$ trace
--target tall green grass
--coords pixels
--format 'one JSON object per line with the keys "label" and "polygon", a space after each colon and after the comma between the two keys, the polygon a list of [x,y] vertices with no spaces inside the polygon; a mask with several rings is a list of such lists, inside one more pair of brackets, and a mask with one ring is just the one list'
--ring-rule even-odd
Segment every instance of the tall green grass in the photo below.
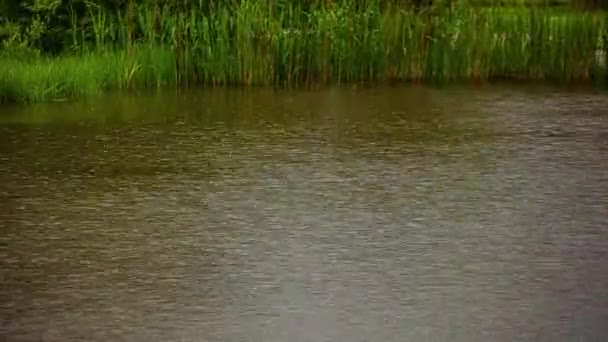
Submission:
{"label": "tall green grass", "polygon": [[171,50],[160,48],[144,47],[135,54],[129,54],[123,51],[84,53],[56,58],[44,57],[24,61],[8,57],[0,58],[0,102],[39,102],[47,100],[98,94],[106,90],[112,89],[156,87],[175,83],[172,78],[176,75],[174,61],[175,57]]}
{"label": "tall green grass", "polygon": [[608,49],[608,15],[603,12],[563,11],[532,7],[484,8],[455,4],[422,10],[399,6],[395,2],[365,1],[320,1],[306,5],[302,2],[243,0],[210,7],[202,3],[182,11],[156,2],[152,5],[131,5],[123,12],[112,16],[99,7],[89,7],[87,34],[73,34],[73,46],[78,46],[77,52],[52,58],[40,57],[23,60],[0,54],[0,101],[36,101],[98,93],[107,89],[135,87],[226,85],[312,86],[333,83],[403,81],[447,82],[461,80],[490,80],[498,78],[514,78],[568,82],[604,82],[608,77],[608,71],[598,60],[598,51]]}

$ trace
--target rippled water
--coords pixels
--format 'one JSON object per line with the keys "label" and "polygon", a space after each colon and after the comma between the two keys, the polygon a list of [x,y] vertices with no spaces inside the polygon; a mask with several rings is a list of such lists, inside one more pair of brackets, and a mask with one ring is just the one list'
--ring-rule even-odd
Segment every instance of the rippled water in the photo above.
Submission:
{"label": "rippled water", "polygon": [[608,94],[534,87],[433,88],[413,86],[392,88],[321,90],[317,91],[217,90],[109,96],[77,102],[0,108],[0,305],[0,339],[10,341],[394,341],[602,341],[608,332]]}

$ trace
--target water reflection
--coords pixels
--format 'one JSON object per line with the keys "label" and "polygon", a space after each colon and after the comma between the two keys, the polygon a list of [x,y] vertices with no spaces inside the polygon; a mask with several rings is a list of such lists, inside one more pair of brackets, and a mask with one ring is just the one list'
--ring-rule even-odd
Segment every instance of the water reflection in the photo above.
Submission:
{"label": "water reflection", "polygon": [[79,102],[7,108],[1,119],[0,171],[2,292],[2,337],[10,340],[137,340],[309,341],[428,340],[599,340],[606,335],[608,274],[602,263],[608,252],[607,224],[608,176],[605,162],[608,97],[602,94],[502,87],[443,89],[414,87],[304,91],[270,90],[201,90],[178,94],[165,92],[132,96],[116,95]]}

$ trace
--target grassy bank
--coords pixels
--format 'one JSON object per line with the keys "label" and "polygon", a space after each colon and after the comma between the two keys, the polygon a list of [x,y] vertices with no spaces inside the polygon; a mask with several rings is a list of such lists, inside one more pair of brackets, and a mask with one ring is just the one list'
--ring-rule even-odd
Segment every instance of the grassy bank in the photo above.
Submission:
{"label": "grassy bank", "polygon": [[213,85],[254,85],[307,86],[351,82],[487,80],[499,78],[514,78],[571,82],[604,82],[608,76],[598,52],[607,49],[608,17],[604,12],[565,11],[525,7],[509,8],[479,8],[457,5],[422,11],[369,1],[364,6],[345,1],[316,6],[286,5],[279,10],[268,1],[244,0],[235,5],[218,6],[212,10],[193,7],[177,13],[167,7],[135,5],[122,14],[111,15],[99,7],[89,7],[87,26],[75,23],[71,32],[71,47],[56,57],[46,57],[32,53],[26,59],[7,43],[0,53],[0,101],[32,102],[98,93],[108,89],[138,87]]}

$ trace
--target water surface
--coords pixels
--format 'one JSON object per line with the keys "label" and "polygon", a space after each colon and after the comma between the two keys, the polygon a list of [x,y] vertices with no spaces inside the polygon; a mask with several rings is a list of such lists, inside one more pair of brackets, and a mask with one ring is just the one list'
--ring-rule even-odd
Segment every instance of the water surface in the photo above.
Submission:
{"label": "water surface", "polygon": [[588,91],[516,86],[491,86],[468,88],[409,87],[296,91],[280,90],[199,90],[177,93],[118,94],[75,102],[0,107],[0,339],[10,341],[499,341],[602,341],[608,334],[608,94]]}

